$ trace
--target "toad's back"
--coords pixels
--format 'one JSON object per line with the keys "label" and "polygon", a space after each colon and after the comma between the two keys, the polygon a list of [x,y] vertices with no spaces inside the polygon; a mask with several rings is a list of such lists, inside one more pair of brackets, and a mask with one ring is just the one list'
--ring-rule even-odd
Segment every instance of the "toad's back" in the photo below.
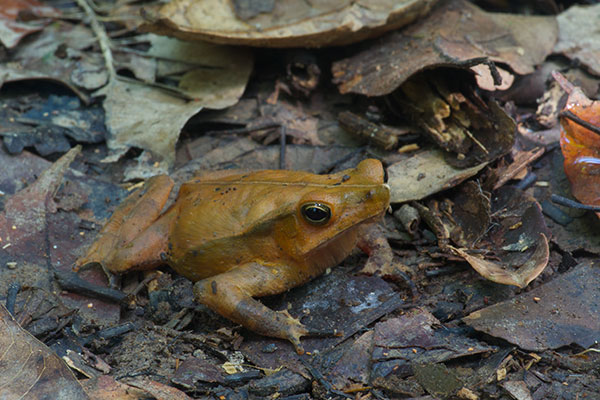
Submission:
{"label": "toad's back", "polygon": [[[195,179],[182,185],[177,201],[170,211],[177,214],[173,221],[168,247],[167,260],[171,266],[183,275],[195,281],[223,272],[238,265],[253,262],[264,264],[280,262],[295,263],[306,261],[307,253],[321,244],[336,238],[340,233],[381,212],[387,204],[387,188],[383,189],[382,176],[374,176],[356,169],[336,174],[320,175],[295,171],[268,170],[249,173],[221,172],[220,176],[211,176]],[[318,226],[308,224],[302,218],[299,209],[302,205],[310,202],[327,204],[331,208],[333,217],[326,225]]]}

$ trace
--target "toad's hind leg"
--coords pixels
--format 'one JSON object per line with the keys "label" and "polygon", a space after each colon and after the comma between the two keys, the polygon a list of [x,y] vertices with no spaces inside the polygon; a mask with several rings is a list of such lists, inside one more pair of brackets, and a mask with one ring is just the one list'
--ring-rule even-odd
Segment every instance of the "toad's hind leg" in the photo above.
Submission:
{"label": "toad's hind leg", "polygon": [[160,175],[151,178],[139,189],[128,196],[115,211],[85,255],[76,261],[76,269],[91,263],[98,263],[111,272],[121,272],[135,267],[139,269],[146,269],[154,267],[160,263],[160,253],[166,245],[169,224],[171,217],[169,212],[156,221],[167,201],[174,183],[168,176]]}
{"label": "toad's hind leg", "polygon": [[306,281],[292,268],[287,266],[268,267],[255,263],[249,263],[237,267],[221,274],[197,282],[194,287],[194,292],[196,300],[227,318],[236,322],[251,330],[266,336],[276,337],[289,340],[300,355],[304,352],[300,341],[300,337],[312,334],[298,319],[294,318],[286,311],[273,311],[252,297],[277,294],[296,286]]}

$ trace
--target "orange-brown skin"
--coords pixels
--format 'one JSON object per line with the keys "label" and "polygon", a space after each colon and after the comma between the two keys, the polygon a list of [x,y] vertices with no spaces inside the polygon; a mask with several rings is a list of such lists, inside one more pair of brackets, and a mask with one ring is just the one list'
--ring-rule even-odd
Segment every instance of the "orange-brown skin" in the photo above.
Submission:
{"label": "orange-brown skin", "polygon": [[[151,269],[166,262],[177,272],[195,282],[194,291],[196,300],[228,318],[258,333],[291,340],[299,354],[303,352],[299,338],[310,333],[299,321],[284,311],[273,311],[253,298],[280,293],[310,280],[342,261],[356,245],[361,228],[381,217],[389,205],[389,188],[383,182],[383,169],[380,161],[369,159],[360,163],[356,168],[329,175],[317,175],[298,171],[270,170],[242,173],[235,171],[218,171],[190,181],[182,185],[176,202],[164,213],[160,214],[174,183],[166,176],[153,177],[140,191],[131,194],[117,209],[85,256],[77,261],[77,267],[91,263],[98,263],[111,272],[118,273],[133,269]],[[315,224],[302,211],[302,204],[317,203],[330,207],[331,216],[325,223]]]}

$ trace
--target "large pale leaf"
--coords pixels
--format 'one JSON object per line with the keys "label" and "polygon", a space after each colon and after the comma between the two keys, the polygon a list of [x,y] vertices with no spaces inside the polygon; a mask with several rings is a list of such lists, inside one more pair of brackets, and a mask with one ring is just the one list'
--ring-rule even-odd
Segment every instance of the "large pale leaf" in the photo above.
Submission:
{"label": "large pale leaf", "polygon": [[359,41],[408,24],[427,13],[438,0],[377,0],[373,1],[325,0],[307,2],[293,0],[263,1],[185,0],[173,0],[164,5],[157,13],[147,12],[146,16],[152,21],[141,29],[188,39],[203,40],[218,43],[273,47],[315,47],[347,44]]}
{"label": "large pale leaf", "polygon": [[173,87],[172,91],[141,83],[116,80],[100,90],[97,94],[106,96],[103,104],[106,112],[106,123],[110,134],[108,145],[113,153],[103,161],[109,162],[115,161],[131,147],[137,147],[150,152],[152,161],[157,162],[158,168],[154,168],[153,173],[166,172],[173,165],[175,154],[175,146],[181,130],[190,117],[197,113],[204,107],[216,109],[224,108],[235,104],[243,93],[252,68],[252,56],[248,51],[200,42],[186,42],[176,39],[162,38],[150,35],[149,40],[152,45],[147,55],[159,58],[158,71],[159,75],[179,80],[179,87]]}

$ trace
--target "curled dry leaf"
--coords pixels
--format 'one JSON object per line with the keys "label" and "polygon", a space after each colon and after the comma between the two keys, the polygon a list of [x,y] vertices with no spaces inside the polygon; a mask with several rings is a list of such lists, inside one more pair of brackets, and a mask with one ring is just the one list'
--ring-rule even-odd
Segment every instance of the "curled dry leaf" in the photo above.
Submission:
{"label": "curled dry leaf", "polygon": [[87,96],[78,88],[95,89],[105,84],[108,76],[103,69],[103,62],[99,53],[89,52],[83,52],[88,47],[96,42],[91,30],[82,25],[75,25],[62,21],[57,21],[45,28],[38,34],[20,44],[10,55],[6,62],[0,63],[0,83],[32,79],[45,79],[57,81],[67,86],[85,101]]}
{"label": "curled dry leaf", "polygon": [[548,240],[544,234],[540,234],[539,240],[536,244],[536,250],[526,262],[515,271],[508,270],[500,263],[489,261],[478,256],[470,255],[462,249],[458,248],[452,248],[455,253],[463,258],[481,275],[487,279],[494,282],[507,285],[513,285],[521,288],[525,287],[538,276],[545,268],[548,262],[549,254]]}
{"label": "curled dry leaf", "polygon": [[[371,96],[379,96],[391,93],[413,74],[426,68],[437,66],[446,66],[469,67],[464,62],[483,57],[493,61],[507,64],[517,74],[526,74],[534,72],[534,66],[542,62],[551,52],[557,38],[557,25],[554,17],[537,17],[485,12],[471,3],[463,0],[442,2],[424,21],[388,35],[379,42],[366,50],[346,59],[334,63],[332,68],[334,79],[342,93],[356,93]],[[484,73],[480,67],[475,73]]]}
{"label": "curled dry leaf", "polygon": [[[549,257],[548,237],[550,233],[547,227],[539,205],[535,199],[527,196],[519,190],[511,187],[504,187],[494,194],[492,205],[492,220],[490,226],[485,228],[485,235],[470,243],[470,248],[479,251],[484,250],[489,259],[476,255],[470,254],[466,247],[461,248],[449,247],[452,252],[463,258],[480,274],[487,279],[500,284],[512,285],[523,288],[540,275],[547,265]],[[469,226],[470,218],[457,218],[456,222],[464,229]],[[490,261],[490,256],[501,261]],[[470,236],[459,236],[465,238]]]}
{"label": "curled dry leaf", "polygon": [[146,15],[150,22],[141,28],[146,30],[190,40],[201,40],[224,44],[248,45],[266,47],[316,47],[349,44],[392,30],[411,23],[428,12],[438,0],[395,0],[355,1],[341,0],[314,2],[306,2],[291,0],[284,0],[268,2],[256,2],[212,0],[173,0],[163,6],[155,13],[147,9]]}
{"label": "curled dry leaf", "polygon": [[565,173],[571,184],[571,190],[574,197],[582,203],[590,205],[600,205],[600,101],[593,101],[588,98],[579,87],[575,87],[556,71],[553,76],[561,86],[569,95],[566,105],[561,114],[561,136],[560,140],[561,148],[564,158],[564,165]]}

